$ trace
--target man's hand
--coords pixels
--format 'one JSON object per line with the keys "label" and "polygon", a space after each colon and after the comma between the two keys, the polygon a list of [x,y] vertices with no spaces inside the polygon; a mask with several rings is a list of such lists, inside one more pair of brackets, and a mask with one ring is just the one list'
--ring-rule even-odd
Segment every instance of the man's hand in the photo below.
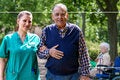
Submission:
{"label": "man's hand", "polygon": [[64,55],[62,51],[55,49],[60,45],[55,45],[57,46],[53,46],[49,51],[50,56],[53,57],[57,59],[61,59]]}
{"label": "man's hand", "polygon": [[91,79],[87,76],[81,76],[79,80],[89,80]]}

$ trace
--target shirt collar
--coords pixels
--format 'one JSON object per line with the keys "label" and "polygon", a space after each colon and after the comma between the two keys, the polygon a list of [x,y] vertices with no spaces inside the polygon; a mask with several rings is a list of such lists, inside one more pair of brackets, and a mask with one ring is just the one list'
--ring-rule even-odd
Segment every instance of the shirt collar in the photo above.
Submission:
{"label": "shirt collar", "polygon": [[65,25],[64,29],[59,29],[56,24],[56,27],[59,31],[65,33],[63,32],[67,32],[69,25],[68,27],[68,23],[66,23],[66,27]]}

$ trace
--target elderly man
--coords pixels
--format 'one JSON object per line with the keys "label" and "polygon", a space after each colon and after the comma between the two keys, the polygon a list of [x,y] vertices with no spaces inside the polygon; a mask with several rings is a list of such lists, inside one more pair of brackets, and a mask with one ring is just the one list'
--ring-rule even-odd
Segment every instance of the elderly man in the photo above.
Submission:
{"label": "elderly man", "polygon": [[[89,57],[88,55],[86,46],[83,35],[81,30],[77,25],[70,23],[67,22],[68,18],[68,16],[67,7],[63,4],[59,3],[61,4],[57,4],[53,7],[52,14],[52,18],[54,22],[53,24],[49,25],[43,29],[42,36],[41,35],[42,41],[42,45],[40,46],[40,50],[38,54],[39,57],[42,58],[46,58],[48,59],[46,64],[47,70],[46,79],[49,80],[84,80],[89,80],[89,77],[86,76],[89,75]],[[80,69],[80,74],[78,73],[78,69]]]}

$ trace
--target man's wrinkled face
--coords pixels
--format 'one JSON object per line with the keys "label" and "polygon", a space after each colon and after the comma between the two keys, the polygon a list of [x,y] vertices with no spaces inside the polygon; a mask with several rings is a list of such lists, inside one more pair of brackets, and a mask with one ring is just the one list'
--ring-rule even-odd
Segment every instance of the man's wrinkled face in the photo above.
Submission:
{"label": "man's wrinkled face", "polygon": [[64,28],[66,24],[68,18],[68,14],[67,11],[66,11],[63,9],[59,7],[55,7],[52,14],[52,18],[55,23],[58,27],[59,28]]}

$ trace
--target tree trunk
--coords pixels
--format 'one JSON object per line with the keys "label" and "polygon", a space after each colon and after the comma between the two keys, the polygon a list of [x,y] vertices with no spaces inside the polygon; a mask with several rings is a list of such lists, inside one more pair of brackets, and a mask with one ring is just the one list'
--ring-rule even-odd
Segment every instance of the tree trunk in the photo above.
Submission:
{"label": "tree trunk", "polygon": [[114,61],[115,57],[118,56],[117,49],[117,40],[118,42],[117,37],[118,32],[117,29],[117,18],[116,20],[117,16],[117,15],[113,13],[109,13],[108,15],[107,13],[108,21],[108,30],[110,43],[110,51],[111,61]]}
{"label": "tree trunk", "polygon": [[[108,31],[109,35],[110,47],[110,51],[111,61],[114,61],[115,57],[118,56],[117,49],[117,40],[118,42],[117,37],[118,33],[117,28],[117,17],[118,13],[117,2],[120,0],[109,0],[111,1],[106,0],[100,1],[102,0],[96,0],[96,1],[98,5],[101,10],[101,11],[106,12],[111,12],[109,13],[105,13],[106,17],[107,15],[108,21]],[[104,2],[106,6],[106,8],[104,7],[103,6]]]}
{"label": "tree trunk", "polygon": [[85,19],[86,21],[85,16],[86,14],[85,13],[81,13],[82,17],[82,30],[85,37],[85,33],[86,23]]}

